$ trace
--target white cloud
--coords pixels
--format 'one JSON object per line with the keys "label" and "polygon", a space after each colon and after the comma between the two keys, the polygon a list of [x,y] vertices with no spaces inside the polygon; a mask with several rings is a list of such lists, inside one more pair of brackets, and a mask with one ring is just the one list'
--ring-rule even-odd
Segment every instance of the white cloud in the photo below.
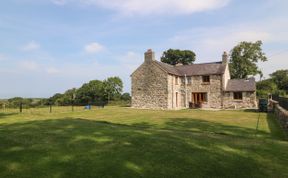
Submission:
{"label": "white cloud", "polygon": [[65,5],[67,2],[67,0],[51,0],[52,3],[58,5]]}
{"label": "white cloud", "polygon": [[21,47],[21,50],[26,51],[32,51],[36,50],[40,48],[40,45],[34,41],[32,41],[28,43]]}
{"label": "white cloud", "polygon": [[179,31],[167,41],[164,41],[161,45],[164,50],[168,48],[172,48],[189,49],[195,51],[197,56],[197,62],[204,62],[221,60],[221,54],[225,51],[229,51],[237,44],[242,41],[249,41],[254,42],[258,40],[262,40],[264,46],[270,44],[288,42],[288,37],[287,26],[283,24],[283,20],[276,21],[271,19],[272,20],[265,20],[265,22],[250,23],[240,24],[230,24],[222,26],[216,27],[209,27],[196,28],[184,31]]}
{"label": "white cloud", "polygon": [[[258,40],[262,40],[263,44],[263,51],[266,55],[268,57],[268,61],[259,63],[259,67],[261,68],[263,72],[265,77],[268,77],[270,73],[282,68],[288,68],[288,60],[286,60],[288,56],[288,52],[282,50],[286,50],[285,45],[280,45],[288,42],[288,38],[287,23],[285,23],[283,19],[264,19],[266,20],[256,22],[258,23],[233,24],[229,24],[224,26],[208,28],[196,28],[184,31],[180,31],[172,37],[167,41],[164,41],[161,45],[161,49],[165,50],[169,48],[173,48],[188,49],[193,50],[197,56],[196,63],[207,62],[220,61],[223,51],[229,51],[237,44],[242,41],[249,41],[254,42]],[[280,52],[282,53],[278,55],[273,55],[278,53]]]}
{"label": "white cloud", "polygon": [[128,51],[127,53],[119,57],[119,61],[122,63],[130,63],[128,64],[132,63],[136,63],[134,62],[138,63],[140,61],[138,60],[142,58],[142,55],[139,54],[132,51]]}
{"label": "white cloud", "polygon": [[220,8],[228,4],[230,0],[156,0],[158,1],[152,0],[95,0],[53,0],[51,1],[58,5],[62,5],[69,1],[71,4],[76,2],[81,4],[90,5],[94,5],[105,8],[113,10],[125,14],[140,14],[144,15],[155,14],[189,14],[197,12],[215,9]]}
{"label": "white cloud", "polygon": [[132,51],[128,51],[127,53],[119,57],[118,56],[118,60],[121,64],[124,69],[125,67],[125,69],[128,73],[132,73],[143,61],[144,63],[144,55],[145,54],[141,55]]}
{"label": "white cloud", "polygon": [[56,68],[52,67],[50,67],[46,69],[46,72],[49,74],[56,74],[60,73],[60,70]]}
{"label": "white cloud", "polygon": [[23,61],[19,63],[20,68],[26,70],[34,71],[38,70],[40,66],[35,62],[33,61]]}
{"label": "white cloud", "polygon": [[103,51],[105,49],[104,46],[96,42],[92,42],[94,43],[87,44],[84,48],[85,52],[88,53],[97,53]]}

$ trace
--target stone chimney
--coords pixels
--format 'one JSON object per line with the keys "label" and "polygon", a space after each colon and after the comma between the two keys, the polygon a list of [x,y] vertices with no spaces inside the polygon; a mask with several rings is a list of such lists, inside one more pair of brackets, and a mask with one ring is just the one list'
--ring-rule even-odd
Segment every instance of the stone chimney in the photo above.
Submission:
{"label": "stone chimney", "polygon": [[148,49],[146,53],[145,51],[145,62],[153,62],[151,61],[155,60],[155,53],[151,50],[153,49]]}
{"label": "stone chimney", "polygon": [[222,56],[222,64],[228,64],[229,61],[227,52],[225,50]]}

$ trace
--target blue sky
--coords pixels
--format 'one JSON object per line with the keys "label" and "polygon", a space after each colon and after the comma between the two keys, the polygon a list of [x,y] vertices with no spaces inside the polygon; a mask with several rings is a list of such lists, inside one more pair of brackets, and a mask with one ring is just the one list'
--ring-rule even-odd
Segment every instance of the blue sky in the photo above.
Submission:
{"label": "blue sky", "polygon": [[120,76],[124,83],[124,90],[130,93],[130,75],[143,61],[143,54],[147,49],[152,48],[159,59],[163,51],[172,48],[186,49],[193,50],[197,56],[196,63],[220,61],[223,51],[229,51],[241,41],[250,41],[263,40],[263,50],[268,58],[268,62],[259,64],[266,77],[276,69],[288,69],[288,1],[284,0],[155,0],[31,0],[10,0],[1,2],[0,9],[0,98],[7,98],[16,96],[29,97],[48,97],[58,92],[63,92],[70,88],[79,87],[84,83],[94,79],[104,79],[110,76]]}

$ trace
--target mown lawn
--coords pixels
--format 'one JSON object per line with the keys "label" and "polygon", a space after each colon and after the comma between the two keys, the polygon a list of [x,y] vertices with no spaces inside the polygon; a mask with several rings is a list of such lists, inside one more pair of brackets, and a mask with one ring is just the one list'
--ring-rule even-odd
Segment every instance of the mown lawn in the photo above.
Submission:
{"label": "mown lawn", "polygon": [[77,112],[62,112],[49,114],[46,109],[22,113],[22,114],[10,112],[0,113],[0,177],[19,177],[23,178],[60,177],[70,178],[77,177],[87,178],[92,177],[113,177],[117,178],[140,177],[170,178],[183,177],[276,177],[288,177],[288,144],[287,139],[272,115],[261,113],[259,119],[259,127],[256,133],[256,126],[258,118],[258,112],[240,111],[210,111],[192,110],[170,111],[154,111],[115,107],[88,111],[82,111],[78,108]]}

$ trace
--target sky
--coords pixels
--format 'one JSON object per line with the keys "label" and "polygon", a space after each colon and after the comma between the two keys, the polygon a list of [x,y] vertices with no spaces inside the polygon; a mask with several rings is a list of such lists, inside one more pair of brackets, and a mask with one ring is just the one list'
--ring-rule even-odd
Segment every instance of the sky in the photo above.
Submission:
{"label": "sky", "polygon": [[170,48],[193,50],[196,54],[196,63],[220,61],[223,51],[229,52],[235,45],[242,41],[254,42],[260,39],[263,43],[263,50],[268,58],[267,62],[259,64],[266,79],[274,71],[280,69],[288,69],[288,0],[282,0],[156,0],[33,0],[10,0],[0,2],[0,98],[9,98],[18,96],[25,97],[49,97],[57,93],[62,93],[71,88],[78,88],[84,83],[97,79],[101,80],[113,76],[118,76],[124,81],[124,92],[130,92],[130,75],[144,60],[144,52],[150,48],[154,50],[158,61],[164,51]]}

